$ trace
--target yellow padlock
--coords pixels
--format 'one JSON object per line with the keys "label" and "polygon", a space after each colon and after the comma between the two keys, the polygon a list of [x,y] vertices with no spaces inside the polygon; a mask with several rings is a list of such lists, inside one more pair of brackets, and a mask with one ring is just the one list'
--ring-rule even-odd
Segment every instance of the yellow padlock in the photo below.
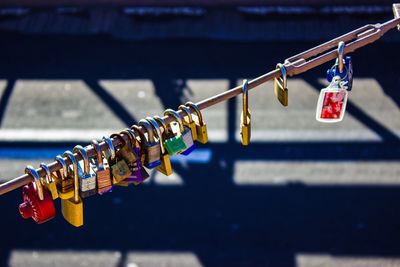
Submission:
{"label": "yellow padlock", "polygon": [[55,158],[56,161],[62,165],[62,169],[55,173],[57,174],[56,176],[53,172],[52,176],[56,181],[58,191],[58,195],[60,199],[62,199],[66,200],[74,197],[74,188],[73,177],[69,177],[67,167],[65,161],[61,155],[57,155]]}
{"label": "yellow padlock", "polygon": [[274,91],[275,95],[280,103],[284,106],[288,106],[288,95],[287,80],[287,76],[286,69],[283,64],[279,63],[278,63],[276,67],[277,70],[278,68],[281,72],[281,76],[274,79]]}
{"label": "yellow padlock", "polygon": [[241,139],[242,145],[246,146],[249,145],[251,136],[251,116],[250,111],[248,105],[248,91],[247,87],[248,85],[248,81],[244,79],[242,87],[243,97],[243,110],[241,114]]}
{"label": "yellow padlock", "polygon": [[197,141],[203,144],[206,144],[208,141],[208,135],[206,123],[204,122],[201,111],[200,110],[197,106],[197,105],[192,102],[187,102],[185,105],[190,108],[191,108],[196,112],[197,116],[197,122],[196,124],[196,119],[192,119],[195,121],[196,127],[197,137]]}
{"label": "yellow padlock", "polygon": [[[161,151],[161,163],[157,168],[157,170],[167,176],[171,175],[173,173],[172,166],[171,164],[169,155],[164,146],[164,141],[162,137],[162,131],[160,127],[155,119],[150,117],[145,118],[147,119],[154,129],[156,133],[160,143]],[[164,120],[158,117],[159,122]],[[164,121],[163,126],[167,127],[166,123]]]}
{"label": "yellow padlock", "polygon": [[[182,116],[182,120],[183,124],[187,126],[191,129],[192,137],[193,141],[196,141],[198,137],[197,136],[197,131],[196,124],[191,115],[190,109],[186,106],[185,105],[181,105],[180,104],[179,109],[185,114],[187,115]],[[186,119],[187,117],[187,121]]]}
{"label": "yellow padlock", "polygon": [[75,227],[79,227],[83,225],[83,202],[79,195],[79,183],[78,168],[78,164],[76,159],[74,155],[71,151],[67,151],[63,153],[71,162],[73,167],[74,179],[74,197],[67,200],[61,199],[61,203],[62,213],[65,220]]}
{"label": "yellow padlock", "polygon": [[57,199],[58,197],[58,193],[56,183],[52,176],[49,168],[45,163],[41,163],[40,166],[46,173],[45,178],[44,187],[47,188],[50,193],[53,200]]}

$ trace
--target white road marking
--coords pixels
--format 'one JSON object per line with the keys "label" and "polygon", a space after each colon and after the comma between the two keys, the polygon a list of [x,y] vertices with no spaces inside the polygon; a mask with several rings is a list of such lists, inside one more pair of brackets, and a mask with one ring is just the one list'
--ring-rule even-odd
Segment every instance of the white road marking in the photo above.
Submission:
{"label": "white road marking", "polygon": [[400,267],[400,257],[374,257],[368,256],[364,257],[354,256],[333,256],[326,254],[297,254],[296,257],[296,267],[328,267],[332,266],[351,267],[370,267],[374,266],[387,267]]}
{"label": "white road marking", "polygon": [[17,250],[19,249],[11,251],[8,264],[10,267],[29,266],[33,267],[38,266],[42,267],[51,266],[77,266],[75,267],[93,266],[106,267],[119,266],[122,256],[121,252],[117,251],[84,251],[62,250],[47,251],[43,250]]}
{"label": "white road marking", "polygon": [[328,162],[322,161],[305,162],[299,161],[259,161],[236,161],[234,164],[234,182],[238,185],[275,185],[280,186],[292,183],[298,183],[310,185],[400,185],[400,161],[389,162],[385,161],[378,162],[360,161],[333,161]]}

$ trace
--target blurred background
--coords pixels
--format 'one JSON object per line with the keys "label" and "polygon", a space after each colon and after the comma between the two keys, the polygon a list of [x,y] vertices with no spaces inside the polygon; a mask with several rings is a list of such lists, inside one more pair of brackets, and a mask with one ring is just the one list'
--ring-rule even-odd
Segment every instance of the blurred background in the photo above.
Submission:
{"label": "blurred background", "polygon": [[[399,212],[400,190],[400,90],[399,32],[392,30],[379,41],[352,54],[355,78],[344,121],[333,125],[318,123],[314,117],[319,90],[326,86],[325,75],[332,62],[289,80],[289,108],[281,107],[274,96],[272,82],[250,91],[250,107],[252,114],[252,144],[246,148],[241,147],[239,136],[241,98],[216,105],[202,112],[209,129],[210,144],[200,145],[189,157],[173,157],[174,176],[168,177],[152,171],[149,181],[139,187],[117,188],[110,194],[85,199],[85,226],[76,229],[63,220],[57,201],[58,213],[56,219],[42,225],[21,218],[17,208],[22,199],[20,189],[0,197],[0,265],[5,266],[119,266],[136,267],[159,266],[277,266],[300,267],[331,266],[400,266],[400,217]],[[74,0],[2,0],[0,8],[0,182],[22,175],[25,165],[51,161],[55,156],[77,144],[86,145],[91,140],[124,128],[149,115],[161,115],[164,109],[177,107],[188,100],[198,101],[238,85],[245,78],[250,79],[274,69],[276,64],[293,55],[368,23],[383,22],[392,18],[391,2],[384,0],[335,1],[213,0],[116,1]]]}

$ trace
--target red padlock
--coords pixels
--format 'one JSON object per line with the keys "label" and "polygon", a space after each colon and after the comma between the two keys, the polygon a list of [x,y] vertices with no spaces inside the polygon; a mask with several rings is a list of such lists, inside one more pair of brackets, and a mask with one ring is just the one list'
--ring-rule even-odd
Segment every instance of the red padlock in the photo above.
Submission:
{"label": "red padlock", "polygon": [[24,219],[32,218],[36,223],[40,224],[48,221],[54,218],[56,213],[55,208],[52,197],[48,191],[42,186],[39,175],[33,167],[29,165],[26,167],[25,172],[33,177],[35,181],[28,184],[23,187],[23,202],[19,206],[19,211],[21,215]]}

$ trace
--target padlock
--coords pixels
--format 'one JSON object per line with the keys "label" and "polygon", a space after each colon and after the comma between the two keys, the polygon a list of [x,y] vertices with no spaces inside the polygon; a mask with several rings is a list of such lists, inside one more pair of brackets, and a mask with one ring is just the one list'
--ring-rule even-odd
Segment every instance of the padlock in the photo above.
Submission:
{"label": "padlock", "polygon": [[185,143],[186,149],[180,153],[183,155],[188,155],[193,151],[194,151],[196,147],[193,141],[191,132],[190,128],[183,125],[182,120],[179,114],[175,111],[171,109],[167,109],[164,113],[165,116],[173,116],[178,124],[181,132],[183,141]]}
{"label": "padlock", "polygon": [[169,155],[173,156],[174,155],[178,154],[186,149],[186,146],[184,142],[177,122],[174,122],[175,126],[174,131],[173,130],[169,130],[168,126],[165,121],[161,117],[157,116],[154,116],[154,118],[157,122],[161,124],[163,128],[164,143],[163,144]]}
{"label": "padlock", "polygon": [[288,106],[288,97],[287,78],[287,74],[286,69],[283,64],[279,63],[278,63],[275,69],[279,69],[282,75],[274,79],[274,91],[275,95],[280,103],[284,106]]}
{"label": "padlock", "polygon": [[66,165],[65,161],[61,155],[57,155],[55,159],[56,161],[62,165],[62,169],[58,171],[56,171],[56,175],[52,174],[53,177],[56,181],[57,188],[59,197],[64,200],[72,198],[74,195],[74,188],[73,177],[68,175],[67,165]]}
{"label": "padlock", "polygon": [[40,166],[45,172],[46,173],[45,178],[44,187],[49,191],[52,198],[54,200],[58,198],[58,193],[57,189],[56,182],[51,174],[49,167],[44,163],[41,163]]}
{"label": "padlock", "polygon": [[78,164],[75,157],[71,151],[65,151],[64,154],[69,160],[73,166],[72,170],[74,179],[74,196],[67,200],[61,199],[61,208],[64,219],[72,225],[76,227],[79,227],[83,225],[83,202],[79,195],[79,183],[78,168]]}
{"label": "padlock", "polygon": [[130,135],[125,132],[125,135],[127,135],[130,141],[128,144],[125,139],[121,136],[121,132],[120,134],[113,134],[109,137],[118,139],[121,141],[121,145],[119,147],[118,151],[116,151],[116,156],[122,159],[126,162],[128,166],[133,163],[136,162],[137,158],[137,157],[133,148],[131,141]]}
{"label": "padlock", "polygon": [[242,87],[243,97],[243,109],[241,115],[241,133],[240,131],[242,145],[246,146],[249,145],[251,136],[251,116],[250,111],[248,105],[248,95],[247,84],[248,84],[247,80],[244,80],[243,83]]}
{"label": "padlock", "polygon": [[[115,157],[112,157],[108,158],[111,170],[113,184],[117,184],[119,183],[129,176],[131,172],[129,167],[126,161],[121,157],[120,150],[116,151],[115,152],[115,147],[113,147]],[[109,137],[105,136],[104,135],[103,140],[105,141],[111,150],[110,146],[114,146],[112,141]],[[118,135],[113,135],[113,137],[117,137],[122,143],[121,147],[126,147],[126,143],[124,139],[120,136]]]}
{"label": "padlock", "polygon": [[199,142],[203,144],[206,144],[208,141],[208,135],[206,123],[204,122],[200,109],[192,102],[187,102],[185,105],[192,109],[196,112],[197,116],[197,120],[196,122],[196,117],[193,118],[196,124],[197,140]]}
{"label": "padlock", "polygon": [[79,190],[81,198],[84,198],[92,196],[96,194],[97,194],[96,174],[90,166],[90,160],[86,151],[82,146],[78,145],[74,147],[73,152],[81,155],[82,159],[82,160],[78,161],[78,166],[79,186]]}
{"label": "padlock", "polygon": [[342,79],[340,80],[347,82],[347,91],[351,91],[353,82],[353,66],[352,61],[350,56],[348,56],[344,57],[344,49],[345,45],[344,42],[339,42],[337,51],[338,57],[336,60],[335,64],[328,70],[327,71],[327,75],[326,77],[328,82],[331,83],[333,79],[333,77],[338,76]]}
{"label": "padlock", "polygon": [[139,142],[137,140],[136,135],[132,129],[128,128],[120,132],[121,135],[125,134],[129,137],[130,143],[130,148],[135,157],[134,161],[129,163],[128,165],[131,171],[131,174],[123,181],[126,186],[133,182],[134,185],[138,185],[148,178],[149,178],[149,175],[143,166],[141,159],[141,155],[140,146]]}
{"label": "padlock", "polygon": [[[147,121],[143,119],[139,121],[139,124],[145,132],[146,133],[142,133],[141,137],[143,150],[145,154],[145,160],[144,165],[148,168],[154,168],[160,165],[161,163],[161,150],[160,143],[154,137],[151,124]],[[139,129],[137,129],[139,133],[141,133]]]}
{"label": "padlock", "polygon": [[195,122],[192,117],[190,109],[186,106],[184,105],[180,105],[179,108],[184,115],[185,113],[185,116],[180,116],[182,117],[182,121],[185,126],[189,127],[191,132],[193,141],[196,141],[197,139],[197,130]]}
{"label": "padlock", "polygon": [[158,171],[168,176],[172,174],[173,172],[169,156],[165,149],[163,144],[163,140],[162,136],[161,129],[156,120],[150,117],[145,118],[152,126],[153,127],[159,141],[161,150],[161,164],[157,167],[157,171]]}
{"label": "padlock", "polygon": [[41,180],[39,175],[33,167],[29,165],[26,167],[25,172],[34,178],[34,182],[31,182],[24,186],[22,194],[23,196],[23,202],[19,206],[19,211],[21,215],[24,219],[32,218],[36,223],[40,224],[48,221],[54,218],[56,213],[54,204],[51,196],[47,189],[42,187]]}
{"label": "padlock", "polygon": [[93,157],[92,159],[93,169],[96,174],[97,186],[97,192],[101,195],[107,192],[110,192],[112,188],[112,180],[111,176],[110,169],[106,160],[103,160],[102,151],[98,141],[93,139],[91,143],[96,153],[96,157],[97,159],[96,161]]}

